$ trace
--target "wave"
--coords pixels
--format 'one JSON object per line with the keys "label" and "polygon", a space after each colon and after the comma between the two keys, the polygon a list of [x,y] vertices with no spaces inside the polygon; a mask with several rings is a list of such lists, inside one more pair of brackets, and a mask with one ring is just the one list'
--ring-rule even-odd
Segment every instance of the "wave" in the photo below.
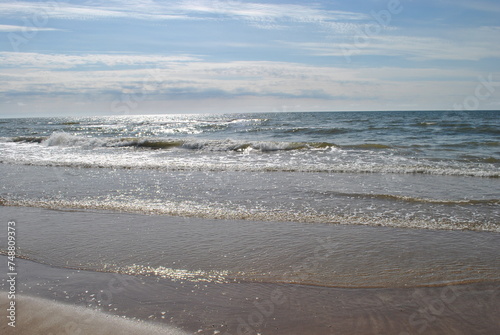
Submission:
{"label": "wave", "polygon": [[296,128],[288,129],[282,132],[287,133],[299,134],[318,135],[325,135],[342,134],[347,133],[353,131],[348,129],[342,128],[318,128],[302,127],[298,127]]}
{"label": "wave", "polygon": [[90,199],[82,200],[50,200],[12,199],[0,198],[0,206],[13,206],[43,208],[56,210],[67,209],[98,210],[104,210],[145,214],[178,216],[183,217],[196,217],[208,219],[239,220],[274,222],[295,222],[327,224],[338,224],[393,227],[398,228],[411,228],[445,230],[466,230],[500,232],[500,226],[497,222],[459,221],[445,218],[429,220],[405,218],[364,216],[353,214],[330,214],[276,210],[267,211],[242,208],[231,209],[220,205],[210,205],[196,204],[188,201],[182,202],[165,201],[157,202],[142,200],[123,202],[115,200]]}
{"label": "wave", "polygon": [[262,164],[250,164],[234,162],[172,161],[167,160],[157,161],[138,161],[122,160],[118,161],[104,160],[93,161],[91,159],[76,161],[71,157],[66,160],[59,159],[55,161],[47,160],[39,161],[2,158],[0,163],[21,165],[55,167],[82,168],[142,169],[177,171],[244,172],[265,172],[272,173],[276,172],[293,173],[329,173],[374,174],[431,175],[488,178],[500,178],[500,171],[480,168],[440,167],[425,165],[365,165],[353,163],[323,164],[304,164],[290,165],[274,163]]}
{"label": "wave", "polygon": [[498,127],[486,126],[465,126],[461,127],[457,127],[455,130],[461,133],[470,133],[487,134],[500,135],[500,130]]}
{"label": "wave", "polygon": [[495,141],[477,142],[478,141],[472,142],[465,142],[449,144],[442,144],[443,147],[456,147],[460,148],[467,147],[498,147],[500,146],[500,142],[499,141]]}
{"label": "wave", "polygon": [[46,141],[47,137],[36,137],[22,136],[20,137],[15,137],[11,139],[12,142],[16,142],[33,143],[42,143],[45,139]]}
{"label": "wave", "polygon": [[429,126],[433,126],[435,125],[447,132],[461,133],[470,134],[491,134],[495,135],[500,134],[500,129],[493,125],[479,125],[471,123],[437,122],[421,122],[416,125],[422,127]]}
{"label": "wave", "polygon": [[415,124],[417,126],[419,126],[424,127],[437,125],[437,122],[420,122]]}
{"label": "wave", "polygon": [[[234,119],[227,121],[222,121],[222,123],[227,123],[233,125],[239,125],[258,124],[263,123],[267,121],[268,121],[268,119],[262,118],[252,118],[248,119]],[[221,123],[220,121],[216,123]]]}
{"label": "wave", "polygon": [[276,141],[250,141],[226,139],[222,140],[194,139],[177,139],[150,137],[140,137],[136,138],[124,137],[120,138],[112,137],[89,137],[74,135],[63,132],[55,132],[49,136],[41,137],[43,136],[36,137],[24,136],[11,138],[10,141],[14,142],[33,143],[42,144],[46,146],[77,147],[89,148],[100,147],[131,147],[153,149],[166,149],[179,148],[195,150],[218,151],[233,151],[256,150],[263,152],[299,150],[313,150],[334,148],[352,150],[379,150],[404,148],[404,146],[392,146],[387,144],[377,143],[366,143],[347,145],[339,145],[335,143],[322,141],[316,142],[298,142]]}
{"label": "wave", "polygon": [[297,150],[313,150],[333,148],[352,149],[368,150],[387,149],[394,148],[388,145],[376,143],[369,143],[350,145],[338,145],[334,143],[326,142],[289,142],[267,141],[253,141],[233,140],[229,139],[223,140],[198,140],[190,139],[186,140],[159,138],[121,138],[99,137],[87,137],[69,134],[64,132],[56,132],[48,137],[14,137],[11,142],[40,143],[46,146],[71,146],[88,148],[99,147],[132,147],[156,149],[163,149],[180,148],[196,150],[219,151],[241,151],[249,149],[258,150],[263,152]]}
{"label": "wave", "polygon": [[472,155],[461,155],[460,158],[461,161],[468,162],[473,162],[484,163],[495,164],[500,163],[500,159],[499,158],[491,157],[480,157]]}
{"label": "wave", "polygon": [[381,149],[390,149],[394,148],[388,145],[375,143],[364,143],[366,144],[352,145],[348,145],[342,146],[343,148],[354,149],[376,149],[374,150]]}
{"label": "wave", "polygon": [[[379,173],[439,175],[500,178],[500,170],[495,166],[500,162],[494,157],[464,157],[447,161],[429,158],[421,159],[399,159],[397,153],[399,148],[380,143],[366,143],[350,145],[339,145],[329,142],[250,141],[227,139],[223,140],[144,137],[131,138],[119,137],[89,137],[74,135],[63,132],[55,132],[49,136],[33,136],[2,138],[2,145],[8,141],[25,145],[18,149],[8,148],[9,154],[0,157],[0,163],[26,165],[95,168],[162,169],[185,171],[234,171],[257,172],[301,172],[324,173]],[[65,150],[57,150],[58,147],[72,147],[81,149],[77,155]],[[148,152],[157,150],[166,153],[158,155]],[[40,156],[41,146],[45,147],[46,154]],[[389,150],[397,155],[384,156]],[[191,152],[203,153],[203,155],[192,155]],[[133,153],[127,150],[138,150]],[[91,149],[103,148],[97,151]],[[282,153],[277,156],[272,153]],[[245,154],[252,154],[251,158]]]}
{"label": "wave", "polygon": [[232,151],[257,150],[263,152],[298,150],[306,150],[310,149],[314,150],[340,147],[335,144],[326,142],[288,142],[266,141],[239,141],[227,139],[223,140],[187,140],[156,138],[121,138],[99,137],[86,137],[74,135],[63,132],[56,132],[48,137],[14,137],[11,142],[39,143],[45,146],[78,147],[88,148],[101,147],[131,147],[155,149],[165,149],[178,148],[195,150],[216,151]]}
{"label": "wave", "polygon": [[319,192],[316,191],[307,193],[314,193],[313,196],[329,196],[327,195],[340,196],[354,198],[377,199],[386,200],[402,202],[419,203],[424,203],[442,205],[500,205],[500,199],[467,199],[455,200],[439,199],[425,198],[406,196],[390,194],[372,194],[336,192],[331,192],[323,191]]}
{"label": "wave", "polygon": [[[74,135],[64,132],[55,132],[48,136],[22,136],[10,138],[6,138],[6,141],[28,143],[35,143],[42,144],[46,146],[73,146],[89,148],[96,147],[132,147],[156,149],[168,149],[177,147],[181,148],[197,150],[222,151],[240,151],[244,149],[251,148],[255,150],[266,151],[294,150],[336,148],[358,150],[379,150],[409,148],[426,147],[426,145],[413,144],[408,147],[402,144],[396,145],[392,145],[381,143],[366,143],[342,145],[325,141],[311,142],[267,141],[250,141],[226,139],[222,140],[196,139],[184,139],[153,137],[89,137]],[[468,142],[440,145],[445,148],[488,147],[496,147],[500,146],[500,142],[496,141],[489,141],[485,142]]]}
{"label": "wave", "polygon": [[[173,268],[162,266],[152,266],[148,263],[145,265],[141,264],[121,265],[104,263],[101,267],[91,266],[71,266],[67,264],[55,264],[37,257],[18,254],[16,258],[57,269],[66,270],[84,271],[91,273],[125,274],[130,276],[151,277],[157,280],[166,279],[170,281],[183,283],[187,282],[194,283],[212,283],[219,284],[242,283],[285,284],[300,285],[308,287],[372,289],[394,287],[408,288],[408,284],[398,285],[401,283],[371,282],[363,282],[348,280],[344,280],[340,274],[337,274],[339,282],[329,282],[319,278],[313,278],[310,276],[302,276],[292,273],[288,276],[283,274],[273,275],[269,273],[262,274],[255,271],[201,270],[191,270],[179,268]],[[438,279],[425,282],[412,282],[410,286],[414,288],[437,287],[442,287],[452,285],[462,285],[478,283],[492,283],[498,281],[496,277],[491,278],[460,278],[448,279],[444,281]],[[7,257],[8,251],[0,249],[0,256]],[[170,334],[163,329],[162,334]],[[151,329],[143,329],[143,331],[151,331]],[[39,310],[46,310],[42,308]]]}
{"label": "wave", "polygon": [[500,171],[496,170],[460,168],[449,167],[388,165],[370,166],[365,166],[357,164],[338,164],[334,165],[322,164],[299,165],[295,166],[289,165],[259,165],[216,162],[181,162],[167,161],[158,162],[156,161],[135,162],[114,161],[75,161],[71,159],[54,161],[47,160],[41,161],[34,161],[18,159],[10,159],[2,158],[0,163],[9,164],[16,164],[34,166],[84,168],[141,169],[150,169],[176,171],[201,171],[220,172],[224,171],[237,172],[267,172],[271,173],[275,172],[296,173],[346,173],[369,174],[404,174],[454,176],[488,178],[500,178]]}

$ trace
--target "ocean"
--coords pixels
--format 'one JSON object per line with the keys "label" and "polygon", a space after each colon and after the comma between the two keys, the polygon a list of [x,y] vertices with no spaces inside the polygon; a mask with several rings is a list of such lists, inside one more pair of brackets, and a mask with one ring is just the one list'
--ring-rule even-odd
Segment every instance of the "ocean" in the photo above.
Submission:
{"label": "ocean", "polygon": [[[500,222],[500,111],[404,111],[398,112],[331,112],[182,115],[131,115],[100,117],[61,117],[0,119],[0,211],[4,219],[17,221],[18,258],[63,271],[86,271],[152,280],[150,290],[163,293],[165,281],[191,285],[186,292],[211,292],[230,287],[234,298],[240,289],[254,296],[272,290],[265,285],[284,285],[289,297],[300,291],[315,314],[324,309],[324,289],[395,290],[442,287],[448,285],[493,285],[494,297],[498,297]],[[124,316],[169,323],[208,335],[241,326],[241,322],[220,323],[231,312],[235,321],[244,313],[221,297],[213,298],[217,306],[232,306],[229,311],[214,310],[209,322],[220,322],[217,329],[199,320],[201,297],[194,300],[198,313],[190,314],[187,306],[158,315],[155,297],[131,297],[142,302],[140,308],[130,309],[130,301],[120,303]],[[54,293],[60,284],[26,284],[25,292],[78,304],[90,294],[74,285]],[[373,301],[347,299],[342,307],[370,311]],[[7,229],[0,233],[0,254],[7,255]],[[312,334],[336,332],[316,331],[328,323],[325,318],[310,328]],[[412,328],[407,325],[387,332],[397,334]],[[380,291],[368,291],[380,301],[386,298]],[[100,309],[117,314],[112,308],[99,304]],[[305,290],[322,289],[308,296]],[[490,306],[498,306],[498,299],[491,300]]]}
{"label": "ocean", "polygon": [[3,190],[0,196],[5,204],[21,204],[32,207],[114,209],[132,212],[153,213],[211,218],[333,223],[441,229],[464,229],[499,232],[500,123],[498,112],[359,112],[355,113],[292,113],[225,115],[177,115],[68,118],[8,119],[0,120],[0,156]]}

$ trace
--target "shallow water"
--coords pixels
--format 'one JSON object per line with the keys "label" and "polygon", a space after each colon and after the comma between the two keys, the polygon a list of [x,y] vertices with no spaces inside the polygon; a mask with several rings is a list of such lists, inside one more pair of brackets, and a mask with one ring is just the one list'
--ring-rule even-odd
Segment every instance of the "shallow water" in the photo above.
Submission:
{"label": "shallow water", "polygon": [[[440,231],[326,224],[310,224],[287,222],[263,222],[243,220],[216,220],[107,212],[83,211],[58,211],[34,208],[0,207],[2,217],[15,219],[19,238],[19,256],[39,262],[60,267],[152,276],[197,282],[224,282],[253,281],[277,283],[293,283],[337,287],[414,287],[500,280],[500,261],[498,257],[499,234],[487,232]],[[6,231],[0,233],[0,250],[7,250]]]}
{"label": "shallow water", "polygon": [[[18,327],[14,331],[4,323],[0,327],[7,334],[32,334],[34,330],[43,333],[66,333],[72,329],[83,334],[151,333],[180,334],[179,328],[191,334],[211,335],[216,334],[271,334],[275,335],[364,334],[378,333],[399,335],[414,334],[496,334],[500,328],[497,316],[500,305],[500,291],[497,283],[479,283],[455,286],[408,288],[363,288],[353,289],[283,284],[248,282],[231,283],[209,282],[197,282],[150,276],[136,276],[59,268],[18,259],[17,264],[20,274],[17,280],[18,295],[16,299]],[[5,313],[6,293],[3,279],[0,283],[0,316]],[[24,295],[40,297],[45,300],[22,299]],[[118,320],[108,314],[126,318],[135,321]]]}

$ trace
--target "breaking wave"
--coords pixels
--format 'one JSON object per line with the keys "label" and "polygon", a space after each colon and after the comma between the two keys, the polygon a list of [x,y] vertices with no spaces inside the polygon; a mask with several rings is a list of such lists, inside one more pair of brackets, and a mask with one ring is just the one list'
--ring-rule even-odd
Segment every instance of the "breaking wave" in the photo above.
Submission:
{"label": "breaking wave", "polygon": [[[154,149],[165,149],[178,148],[195,150],[216,151],[242,151],[250,149],[265,152],[288,150],[327,149],[327,148],[340,147],[332,143],[324,142],[292,142],[258,141],[252,142],[229,140],[189,140],[146,138],[112,138],[100,137],[102,138],[77,136],[62,132],[56,132],[48,137],[17,137],[12,139],[12,142],[39,143],[45,146],[78,147],[86,148],[103,147],[132,147]],[[359,148],[364,148],[364,145],[360,145]],[[377,146],[372,147],[377,149]]]}
{"label": "breaking wave", "polygon": [[[455,159],[413,158],[412,154],[417,149],[372,142],[357,144],[341,145],[331,142],[305,142],[221,139],[206,139],[154,137],[98,137],[75,135],[63,132],[55,132],[48,136],[31,136],[4,138],[0,141],[1,145],[6,147],[5,154],[0,159],[0,163],[42,166],[52,166],[94,168],[154,169],[208,171],[284,172],[351,173],[371,173],[414,174],[500,178],[499,159],[492,156],[481,156],[461,155]],[[486,142],[481,145],[492,147],[498,142]]]}
{"label": "breaking wave", "polygon": [[138,200],[133,202],[123,202],[115,200],[88,199],[84,200],[28,200],[4,199],[0,198],[0,206],[14,206],[56,209],[108,210],[134,213],[188,217],[196,217],[210,219],[286,222],[294,222],[378,226],[402,228],[436,229],[443,230],[467,230],[500,232],[500,226],[494,222],[458,221],[447,219],[430,220],[390,217],[377,217],[352,214],[328,214],[279,210],[270,211],[266,210],[239,208],[228,208],[221,206],[205,205],[188,201],[182,202],[171,202],[167,201],[155,202],[144,200]]}

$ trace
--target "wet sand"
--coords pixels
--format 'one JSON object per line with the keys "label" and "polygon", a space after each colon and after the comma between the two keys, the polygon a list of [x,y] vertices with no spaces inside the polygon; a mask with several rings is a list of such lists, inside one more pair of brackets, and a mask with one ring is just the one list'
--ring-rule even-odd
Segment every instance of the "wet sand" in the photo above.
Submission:
{"label": "wet sand", "polygon": [[[8,306],[7,257],[0,255],[0,329],[2,334],[163,334],[251,335],[396,334],[500,334],[500,291],[498,251],[499,234],[487,232],[414,230],[383,227],[221,220],[94,211],[50,210],[38,208],[0,206],[1,217],[16,221],[16,239],[19,255],[29,259],[16,258],[16,329],[8,326]],[[0,249],[7,250],[7,228],[0,231]]]}
{"label": "wet sand", "polygon": [[[187,334],[185,332],[171,327],[146,323],[144,322],[127,320],[119,317],[106,314],[91,309],[59,303],[49,300],[25,296],[17,298],[16,302],[19,306],[17,311],[19,318],[16,322],[14,327],[4,324],[0,328],[3,334],[85,334],[123,334],[127,335],[146,334],[158,334],[181,335]],[[0,297],[0,304],[3,308],[7,302],[6,294]]]}
{"label": "wet sand", "polygon": [[[6,280],[4,275],[0,294],[1,326],[2,334],[67,334],[80,330],[79,334],[122,334],[135,333],[154,334],[159,332],[167,334],[181,334],[178,329],[194,334],[320,334],[497,334],[500,330],[499,314],[500,310],[500,288],[497,282],[452,286],[409,288],[329,288],[317,286],[247,282],[222,283],[185,281],[154,277],[64,269],[18,259],[16,329],[7,325],[7,303]],[[0,264],[6,264],[6,256],[0,256]],[[108,316],[110,315],[125,317],[128,321]],[[167,326],[176,328],[156,328],[156,326]],[[34,296],[36,300],[22,296]]]}

